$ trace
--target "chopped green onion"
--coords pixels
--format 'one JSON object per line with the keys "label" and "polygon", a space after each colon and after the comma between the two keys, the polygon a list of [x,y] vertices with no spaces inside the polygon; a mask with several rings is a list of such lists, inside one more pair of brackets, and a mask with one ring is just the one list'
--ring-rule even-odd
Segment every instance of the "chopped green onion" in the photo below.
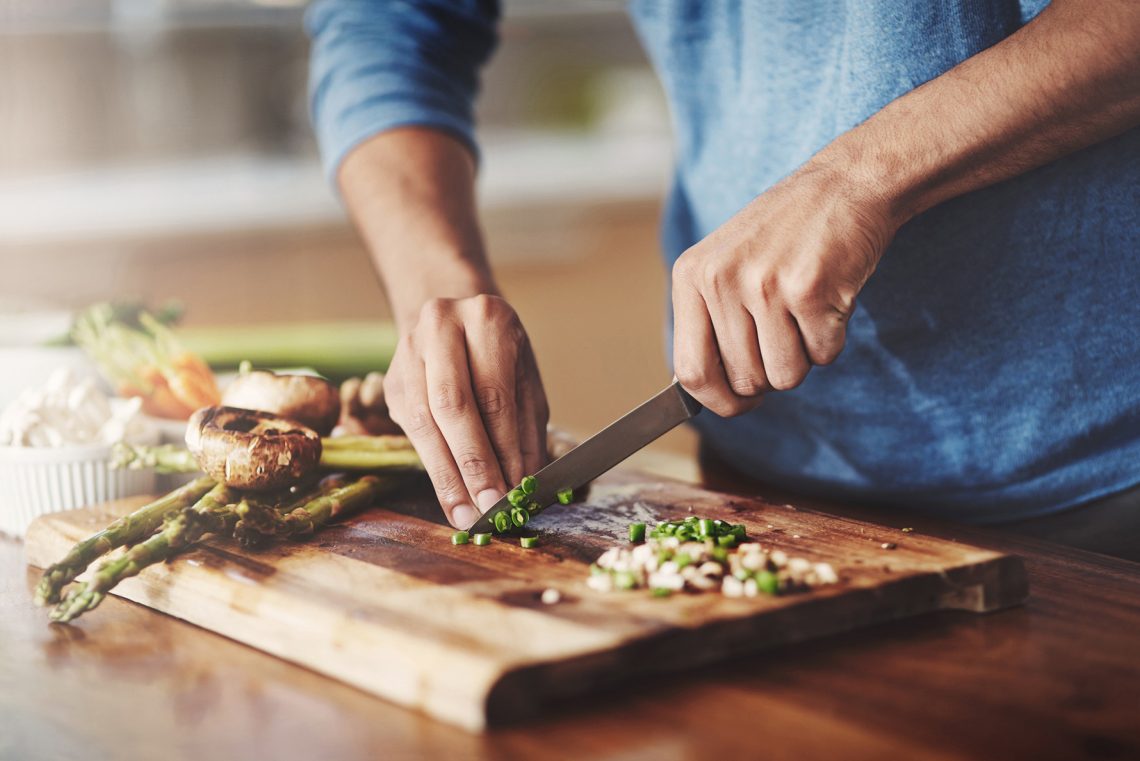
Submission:
{"label": "chopped green onion", "polygon": [[510,517],[515,526],[521,528],[528,522],[530,515],[525,509],[517,507],[511,510]]}
{"label": "chopped green onion", "polygon": [[732,527],[732,533],[738,541],[742,541],[746,538],[747,532],[745,525],[737,524]]}
{"label": "chopped green onion", "polygon": [[736,537],[732,534],[726,534],[718,537],[717,542],[721,547],[730,548],[735,546],[736,542]]}
{"label": "chopped green onion", "polygon": [[507,497],[509,504],[513,507],[520,507],[526,502],[527,496],[525,492],[521,489],[517,487],[508,492]]}
{"label": "chopped green onion", "polygon": [[673,560],[677,565],[679,570],[691,564],[693,561],[692,557],[687,553],[683,552],[676,555]]}
{"label": "chopped green onion", "polygon": [[520,538],[520,544],[523,549],[531,549],[537,546],[538,542],[538,536],[525,536]]}
{"label": "chopped green onion", "polygon": [[725,548],[718,546],[711,548],[710,555],[713,560],[723,563],[727,563],[728,559],[728,554]]}
{"label": "chopped green onion", "polygon": [[668,597],[672,595],[672,590],[668,588],[664,587],[656,587],[651,590],[651,594],[655,597]]}
{"label": "chopped green onion", "polygon": [[776,574],[766,570],[762,570],[757,573],[755,577],[758,588],[762,591],[770,595],[777,595],[779,587],[779,582]]}
{"label": "chopped green onion", "polygon": [[478,546],[485,546],[490,544],[492,538],[490,533],[475,533],[472,537],[473,543]]}
{"label": "chopped green onion", "polygon": [[646,531],[646,523],[632,523],[629,527],[629,541],[632,543],[644,542]]}
{"label": "chopped green onion", "polygon": [[469,540],[469,533],[466,531],[458,531],[452,534],[451,540],[453,545],[460,545],[467,544]]}
{"label": "chopped green onion", "polygon": [[613,581],[615,588],[622,590],[626,590],[633,589],[636,585],[637,581],[635,576],[629,571],[614,572]]}
{"label": "chopped green onion", "polygon": [[679,540],[683,542],[692,538],[693,534],[689,526],[682,525],[681,527],[677,528],[673,535]]}
{"label": "chopped green onion", "polygon": [[538,502],[534,500],[530,500],[525,504],[525,509],[529,512],[533,514],[542,511],[542,505]]}
{"label": "chopped green onion", "polygon": [[500,511],[494,516],[493,521],[494,528],[497,533],[502,533],[506,531],[510,528],[511,518],[506,511]]}
{"label": "chopped green onion", "polygon": [[565,488],[557,491],[556,497],[558,502],[563,505],[569,505],[573,500],[573,489],[569,488]]}
{"label": "chopped green onion", "polygon": [[714,523],[711,519],[700,519],[699,524],[699,534],[702,536],[715,536],[715,531],[716,531]]}
{"label": "chopped green onion", "polygon": [[531,475],[523,478],[521,482],[520,487],[526,495],[530,495],[534,493],[537,487],[537,479]]}

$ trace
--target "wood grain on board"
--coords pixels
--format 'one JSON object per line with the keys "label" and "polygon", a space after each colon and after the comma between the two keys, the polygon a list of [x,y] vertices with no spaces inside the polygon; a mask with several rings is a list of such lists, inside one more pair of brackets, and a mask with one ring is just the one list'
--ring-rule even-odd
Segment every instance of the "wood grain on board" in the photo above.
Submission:
{"label": "wood grain on board", "polygon": [[[533,716],[548,702],[598,689],[643,673],[691,667],[745,653],[935,610],[991,611],[1023,602],[1028,589],[1020,559],[964,544],[750,498],[733,497],[629,472],[612,474],[594,485],[586,503],[546,511],[534,524],[541,532],[540,547],[525,551],[514,541],[496,539],[490,546],[453,545],[429,491],[418,485],[303,542],[282,543],[261,551],[243,551],[230,541],[213,539],[169,563],[148,569],[115,590],[128,598],[472,731]],[[589,563],[607,547],[625,540],[628,523],[684,517],[689,513],[741,523],[765,546],[835,566],[840,584],[777,598],[730,599],[714,594],[654,598],[643,592],[599,594],[585,587]],[[28,532],[27,560],[38,567],[52,563],[75,542],[143,502],[136,499],[41,518]],[[561,591],[560,603],[544,606],[539,597],[547,587]]]}

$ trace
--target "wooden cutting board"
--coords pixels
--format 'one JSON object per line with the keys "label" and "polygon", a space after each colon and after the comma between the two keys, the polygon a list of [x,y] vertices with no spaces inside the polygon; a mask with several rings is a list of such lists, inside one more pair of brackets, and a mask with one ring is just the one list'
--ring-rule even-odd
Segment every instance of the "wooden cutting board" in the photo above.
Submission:
{"label": "wooden cutting board", "polygon": [[[244,552],[231,541],[214,540],[119,586],[120,595],[470,730],[536,715],[549,700],[583,693],[645,672],[685,668],[751,651],[940,609],[986,612],[1021,603],[1028,593],[1023,565],[1018,558],[947,541],[751,499],[738,498],[620,471],[595,484],[586,503],[550,509],[533,523],[542,531],[540,548],[523,551],[516,541],[496,540],[489,546],[454,546],[429,491],[418,484],[304,542],[280,544],[264,551]],[[836,585],[778,598],[729,599],[717,593],[654,598],[644,591],[603,594],[587,589],[588,565],[607,547],[626,540],[629,522],[680,518],[690,514],[744,523],[763,546],[834,565],[842,581]],[[32,527],[25,542],[29,562],[42,568],[62,556],[72,544],[144,502],[139,498],[40,518]],[[539,597],[547,587],[561,591],[562,602],[545,606]]]}

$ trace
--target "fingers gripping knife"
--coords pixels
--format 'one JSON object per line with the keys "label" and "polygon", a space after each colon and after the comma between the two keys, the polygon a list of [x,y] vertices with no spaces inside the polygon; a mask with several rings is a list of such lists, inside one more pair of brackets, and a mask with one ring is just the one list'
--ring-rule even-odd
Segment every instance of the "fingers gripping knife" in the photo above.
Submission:
{"label": "fingers gripping knife", "polygon": [[[677,383],[675,382],[537,473],[537,488],[529,497],[544,507],[554,503],[558,492],[565,489],[576,489],[607,471],[678,425],[698,414],[703,407]],[[468,530],[473,533],[492,532],[496,514],[510,511],[512,507],[505,495]]]}

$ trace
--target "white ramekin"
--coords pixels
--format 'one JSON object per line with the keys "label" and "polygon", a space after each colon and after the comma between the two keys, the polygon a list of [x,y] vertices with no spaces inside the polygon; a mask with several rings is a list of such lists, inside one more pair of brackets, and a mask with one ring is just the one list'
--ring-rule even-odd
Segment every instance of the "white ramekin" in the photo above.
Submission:
{"label": "white ramekin", "polygon": [[156,474],[151,470],[111,469],[112,446],[96,444],[52,448],[0,446],[0,532],[22,537],[33,520],[42,515],[155,491]]}

